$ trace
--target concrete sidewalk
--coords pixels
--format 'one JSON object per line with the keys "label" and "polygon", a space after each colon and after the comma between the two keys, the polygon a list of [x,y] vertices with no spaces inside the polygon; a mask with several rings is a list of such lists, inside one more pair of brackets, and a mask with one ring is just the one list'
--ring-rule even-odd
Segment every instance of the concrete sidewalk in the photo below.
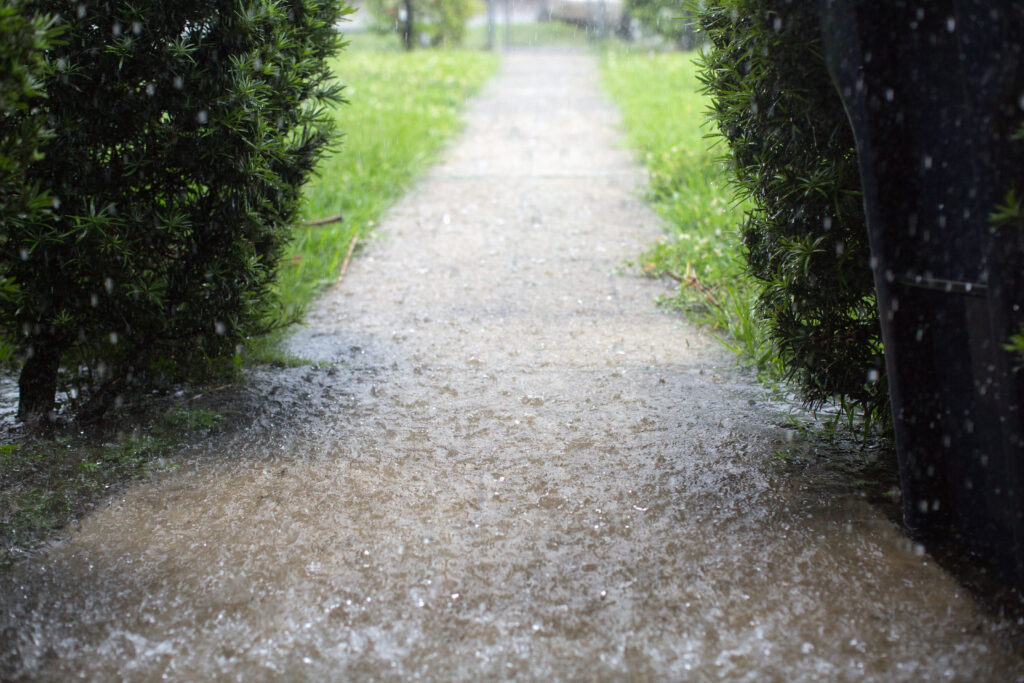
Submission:
{"label": "concrete sidewalk", "polygon": [[[641,278],[621,265],[659,235],[658,220],[639,198],[645,175],[619,143],[616,112],[598,89],[598,62],[592,55],[519,52],[505,55],[501,72],[469,110],[466,130],[437,166],[380,222],[379,235],[320,302],[291,348],[302,356],[331,363],[336,383],[317,389],[330,410],[297,427],[281,422],[219,444],[233,458],[198,460],[193,468],[135,487],[17,578],[0,618],[0,630],[16,643],[27,678],[226,680],[1007,680],[1024,670],[1004,623],[989,618],[883,514],[812,461],[788,467],[771,458],[793,438],[782,414],[709,336],[658,310],[653,300],[667,285]],[[275,387],[259,398],[275,401]]]}

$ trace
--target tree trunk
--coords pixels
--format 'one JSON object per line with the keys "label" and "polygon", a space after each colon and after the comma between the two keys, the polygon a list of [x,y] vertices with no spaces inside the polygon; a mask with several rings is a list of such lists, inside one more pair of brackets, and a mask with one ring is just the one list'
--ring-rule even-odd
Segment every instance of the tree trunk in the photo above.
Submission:
{"label": "tree trunk", "polygon": [[111,408],[116,405],[120,393],[131,383],[135,373],[146,366],[149,356],[149,352],[153,345],[153,339],[146,337],[132,352],[127,363],[126,362],[120,374],[103,383],[78,410],[76,421],[80,424],[85,425],[95,423],[102,419]]}
{"label": "tree trunk", "polygon": [[30,427],[45,426],[51,424],[56,391],[57,375],[62,355],[62,347],[51,341],[34,344],[32,355],[24,362],[19,379],[19,397],[18,418]]}
{"label": "tree trunk", "polygon": [[413,0],[404,0],[404,6],[406,14],[405,25],[403,28],[403,43],[406,50],[412,50],[414,46],[414,21]]}
{"label": "tree trunk", "polygon": [[76,418],[77,424],[87,425],[100,421],[114,404],[117,398],[117,390],[123,383],[122,378],[118,378],[102,385],[78,411]]}

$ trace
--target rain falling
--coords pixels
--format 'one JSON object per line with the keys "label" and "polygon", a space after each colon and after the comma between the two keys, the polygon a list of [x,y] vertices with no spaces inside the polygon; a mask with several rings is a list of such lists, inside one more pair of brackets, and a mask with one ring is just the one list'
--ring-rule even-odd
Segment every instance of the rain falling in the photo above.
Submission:
{"label": "rain falling", "polygon": [[[790,459],[779,455],[819,446],[793,426],[794,404],[765,390],[708,331],[660,308],[655,299],[672,294],[666,281],[645,278],[623,262],[659,239],[663,223],[643,199],[648,176],[622,142],[621,116],[600,85],[598,55],[581,49],[519,47],[504,50],[497,75],[467,105],[464,128],[430,169],[384,216],[284,345],[297,363],[249,368],[241,381],[196,400],[227,423],[172,455],[175,464],[130,485],[0,576],[0,678],[16,680],[1021,680],[1024,676],[1021,622],[981,602],[901,526],[895,504],[872,499],[841,469],[813,457]],[[231,328],[220,319],[204,322],[220,338]],[[117,283],[102,281],[91,305]]]}

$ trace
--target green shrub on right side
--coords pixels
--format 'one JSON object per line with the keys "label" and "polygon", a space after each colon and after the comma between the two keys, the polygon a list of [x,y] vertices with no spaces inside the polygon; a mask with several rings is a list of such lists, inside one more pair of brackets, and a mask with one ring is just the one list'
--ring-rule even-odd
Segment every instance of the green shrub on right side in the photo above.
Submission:
{"label": "green shrub on right side", "polygon": [[[997,204],[989,218],[992,230],[1010,236],[1010,241],[1017,241],[1020,249],[1024,252],[1024,196],[1016,187],[1011,187],[1005,194],[1002,202]],[[1011,335],[1004,345],[1004,349],[1015,353],[1018,358],[1016,372],[1024,371],[1024,326],[1015,334]],[[1019,145],[1024,143],[1024,123],[1022,123],[1013,137],[1013,142]]]}
{"label": "green shrub on right side", "polygon": [[748,272],[763,285],[757,304],[787,377],[813,409],[834,401],[848,416],[859,412],[869,421],[891,421],[874,289],[853,136],[840,100],[831,84],[822,55],[815,4],[786,0],[708,0],[699,11],[699,22],[710,42],[701,59],[701,77],[711,101],[710,117],[728,146],[737,196],[750,202],[743,227],[743,241]]}

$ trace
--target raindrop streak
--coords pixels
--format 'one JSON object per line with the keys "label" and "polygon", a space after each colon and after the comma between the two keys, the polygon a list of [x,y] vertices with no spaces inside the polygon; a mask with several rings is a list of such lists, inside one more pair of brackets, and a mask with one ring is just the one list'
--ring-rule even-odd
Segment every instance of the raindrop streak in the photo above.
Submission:
{"label": "raindrop streak", "polygon": [[[618,114],[601,97],[595,56],[510,51],[497,78],[472,105],[463,135],[405,199],[394,205],[340,284],[329,289],[286,349],[303,364],[249,369],[246,382],[193,401],[174,395],[185,424],[201,432],[213,405],[225,424],[172,458],[178,467],[133,486],[76,524],[65,537],[0,577],[0,679],[49,680],[585,680],[730,681],[939,680],[951,669],[960,680],[1003,680],[1024,667],[1009,624],[987,616],[887,516],[812,452],[815,444],[793,427],[790,405],[774,403],[713,336],[657,311],[654,301],[666,284],[621,271],[622,261],[658,238],[660,219],[639,200],[646,174],[619,143]],[[538,141],[524,146],[523,130]]]}

